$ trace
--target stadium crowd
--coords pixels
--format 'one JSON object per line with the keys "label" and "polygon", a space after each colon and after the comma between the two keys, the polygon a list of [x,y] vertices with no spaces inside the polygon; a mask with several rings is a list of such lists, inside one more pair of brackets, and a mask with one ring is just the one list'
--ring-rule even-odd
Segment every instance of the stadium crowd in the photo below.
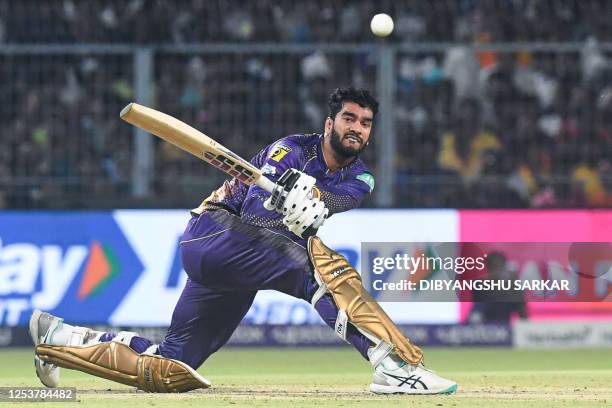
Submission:
{"label": "stadium crowd", "polygon": [[374,13],[384,11],[395,17],[396,27],[392,39],[397,42],[416,41],[451,42],[460,40],[462,31],[471,30],[479,42],[546,41],[580,41],[592,34],[610,39],[609,18],[612,6],[608,0],[443,0],[419,1],[367,0],[213,0],[84,0],[0,0],[0,42],[11,43],[180,43],[207,42],[352,42],[371,41],[371,35],[368,29],[369,19]]}
{"label": "stadium crowd", "polygon": [[[395,207],[612,207],[612,30],[608,23],[612,2],[597,0],[570,1],[480,0],[411,2],[337,1],[177,1],[149,0],[65,1],[0,0],[0,52],[5,45],[42,44],[112,44],[273,43],[373,42],[367,19],[382,8],[394,16],[396,28],[389,42],[399,44],[448,43],[444,49],[398,51],[394,118],[398,147],[394,162],[397,166]],[[112,52],[23,52],[13,49],[0,54],[0,117],[5,125],[0,137],[0,208],[100,208],[144,205],[130,197],[132,162],[131,129],[116,118],[120,109],[134,97],[132,55]],[[166,50],[155,53],[154,97],[158,108],[197,126],[246,156],[284,134],[319,130],[324,119],[326,94],[335,86],[351,83],[375,89],[376,55],[367,51],[350,53],[264,53],[255,48],[249,53],[176,53]],[[153,206],[184,207],[218,183],[223,176],[166,144],[156,143],[154,193],[146,202]],[[579,42],[583,47],[541,51],[528,48],[531,42]],[[470,44],[525,42],[525,52],[514,49],[474,50]],[[375,165],[375,142],[365,160]]]}

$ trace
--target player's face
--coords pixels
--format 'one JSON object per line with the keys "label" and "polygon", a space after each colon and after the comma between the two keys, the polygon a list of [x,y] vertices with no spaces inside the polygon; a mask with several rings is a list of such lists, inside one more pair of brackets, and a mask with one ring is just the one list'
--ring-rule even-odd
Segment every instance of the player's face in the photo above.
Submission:
{"label": "player's face", "polygon": [[349,158],[357,156],[364,150],[369,139],[373,120],[373,114],[370,108],[365,108],[354,102],[344,102],[342,108],[333,121],[328,117],[328,123],[330,126],[331,137],[330,139],[332,147],[336,153],[343,157]]}

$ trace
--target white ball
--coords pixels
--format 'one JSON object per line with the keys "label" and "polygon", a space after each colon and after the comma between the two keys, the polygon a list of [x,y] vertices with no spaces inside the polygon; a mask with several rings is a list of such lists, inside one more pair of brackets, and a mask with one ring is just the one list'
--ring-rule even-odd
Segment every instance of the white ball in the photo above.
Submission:
{"label": "white ball", "polygon": [[377,36],[381,37],[385,37],[389,35],[393,31],[394,27],[393,19],[389,15],[385,13],[375,14],[372,19],[370,25],[371,31]]}

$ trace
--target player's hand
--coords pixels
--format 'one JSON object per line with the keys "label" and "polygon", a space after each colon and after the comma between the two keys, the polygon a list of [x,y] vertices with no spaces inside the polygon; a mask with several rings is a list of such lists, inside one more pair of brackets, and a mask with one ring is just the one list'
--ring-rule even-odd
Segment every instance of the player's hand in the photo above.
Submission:
{"label": "player's hand", "polygon": [[264,203],[264,207],[270,211],[274,210],[286,216],[293,213],[296,209],[304,207],[309,200],[311,200],[317,191],[315,187],[316,179],[309,175],[294,169],[287,169],[279,179],[270,197]]}
{"label": "player's hand", "polygon": [[317,229],[321,226],[327,217],[329,212],[322,201],[315,197],[309,199],[304,202],[291,213],[287,215],[283,218],[283,223],[290,231],[299,236],[302,237],[308,228]]}

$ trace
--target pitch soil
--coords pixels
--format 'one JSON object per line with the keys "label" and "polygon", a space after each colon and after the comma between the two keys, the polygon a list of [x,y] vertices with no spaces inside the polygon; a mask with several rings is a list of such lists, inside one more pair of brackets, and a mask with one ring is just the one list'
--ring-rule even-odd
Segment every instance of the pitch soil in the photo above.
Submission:
{"label": "pitch soil", "polygon": [[[275,407],[370,407],[404,406],[419,407],[595,407],[612,405],[612,350],[526,350],[496,349],[426,349],[427,364],[441,374],[458,382],[458,392],[450,396],[410,396],[400,395],[380,396],[369,393],[367,387],[371,379],[371,369],[368,363],[349,348],[328,349],[225,349],[214,356],[198,371],[213,382],[213,388],[175,395],[161,394],[147,394],[127,387],[70,370],[62,370],[62,386],[77,386],[78,406],[109,407],[119,404],[132,408],[145,407],[181,407],[185,406],[228,407],[248,406]],[[23,387],[40,385],[33,371],[33,351],[29,349],[0,349],[0,386]],[[53,403],[54,407],[75,407],[74,403]],[[20,403],[19,407],[40,407],[40,403]],[[14,404],[0,402],[0,406],[14,406]]]}

